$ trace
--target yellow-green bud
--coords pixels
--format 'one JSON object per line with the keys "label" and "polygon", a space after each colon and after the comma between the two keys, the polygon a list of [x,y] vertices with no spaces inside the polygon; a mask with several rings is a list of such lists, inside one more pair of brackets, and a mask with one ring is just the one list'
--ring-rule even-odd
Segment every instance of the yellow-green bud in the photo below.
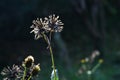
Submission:
{"label": "yellow-green bud", "polygon": [[85,59],[81,59],[80,61],[81,63],[85,63]]}
{"label": "yellow-green bud", "polygon": [[40,70],[40,64],[38,64],[34,66],[32,72],[32,76],[36,76]]}
{"label": "yellow-green bud", "polygon": [[104,60],[103,59],[99,59],[99,63],[103,63]]}

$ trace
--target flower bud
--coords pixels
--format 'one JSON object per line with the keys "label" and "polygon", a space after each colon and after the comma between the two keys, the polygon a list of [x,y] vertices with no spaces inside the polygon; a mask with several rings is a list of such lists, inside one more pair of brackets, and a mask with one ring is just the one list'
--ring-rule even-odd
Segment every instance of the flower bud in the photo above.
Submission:
{"label": "flower bud", "polygon": [[26,59],[25,57],[24,64],[27,68],[30,68],[34,62],[34,60],[33,56],[29,55],[31,56],[28,56]]}
{"label": "flower bud", "polygon": [[32,75],[35,76],[37,75],[40,70],[40,64],[38,64],[34,66],[32,71]]}
{"label": "flower bud", "polygon": [[85,59],[83,59],[79,61],[82,63],[85,63]]}
{"label": "flower bud", "polygon": [[105,61],[103,59],[99,59],[99,63],[103,63]]}

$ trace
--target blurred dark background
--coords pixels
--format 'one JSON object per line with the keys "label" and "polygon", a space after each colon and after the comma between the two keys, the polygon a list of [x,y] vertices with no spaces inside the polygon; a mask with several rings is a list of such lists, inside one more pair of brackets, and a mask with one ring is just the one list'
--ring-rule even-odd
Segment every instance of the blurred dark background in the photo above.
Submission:
{"label": "blurred dark background", "polygon": [[64,24],[64,28],[62,32],[53,35],[52,39],[54,56],[55,56],[55,62],[60,72],[61,80],[78,80],[74,73],[77,69],[79,62],[79,60],[85,57],[90,55],[94,50],[99,50],[101,54],[99,57],[104,59],[104,62],[98,75],[102,77],[98,79],[97,78],[94,80],[119,80],[120,78],[120,68],[119,70],[120,64],[120,31],[119,33],[120,27],[120,0],[0,0],[0,70],[2,70],[4,66],[15,64],[21,64],[24,58],[29,55],[33,55],[35,58],[36,62],[38,62],[41,64],[41,68],[42,70],[40,74],[40,78],[46,80],[44,79],[49,79],[49,78],[51,71],[51,64],[50,55],[47,49],[46,48],[47,44],[45,43],[43,39],[35,40],[34,39],[34,34],[30,34],[31,29],[30,28],[31,24],[32,26],[32,21],[36,19],[37,18],[43,18],[52,14],[55,14],[60,16],[60,21],[61,19]]}

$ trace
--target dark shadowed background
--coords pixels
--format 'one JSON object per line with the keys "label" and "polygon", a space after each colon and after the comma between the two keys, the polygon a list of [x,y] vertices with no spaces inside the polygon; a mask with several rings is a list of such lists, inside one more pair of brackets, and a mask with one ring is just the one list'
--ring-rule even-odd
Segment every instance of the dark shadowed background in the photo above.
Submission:
{"label": "dark shadowed background", "polygon": [[120,78],[120,44],[120,0],[0,0],[0,70],[2,70],[4,66],[15,64],[21,64],[24,58],[29,55],[33,55],[36,61],[40,63],[41,65],[41,70],[39,78],[44,80],[49,79],[51,71],[51,64],[50,55],[47,49],[46,48],[47,44],[45,43],[43,39],[35,40],[34,39],[34,34],[30,34],[31,29],[30,28],[31,24],[32,26],[32,21],[36,19],[37,18],[43,18],[52,14],[55,14],[60,16],[60,20],[64,23],[64,28],[62,32],[61,33],[53,34],[52,39],[52,43],[55,60],[56,66],[59,70],[59,75],[60,73],[61,79],[59,80],[79,80],[78,76],[76,76],[77,70],[79,66],[79,61],[83,58],[90,55],[94,50],[99,50],[101,54],[99,57],[104,59],[104,63],[101,66],[98,75],[102,78],[95,78],[95,80],[119,80]]}

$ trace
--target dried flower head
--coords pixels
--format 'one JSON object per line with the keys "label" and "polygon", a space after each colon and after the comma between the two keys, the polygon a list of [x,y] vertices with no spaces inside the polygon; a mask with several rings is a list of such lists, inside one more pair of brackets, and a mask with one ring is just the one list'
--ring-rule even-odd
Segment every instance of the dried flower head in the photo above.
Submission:
{"label": "dried flower head", "polygon": [[31,71],[32,76],[36,76],[40,70],[40,64],[36,64],[38,65],[34,65],[32,69],[32,73]]}
{"label": "dried flower head", "polygon": [[45,18],[45,22],[48,23],[48,26],[45,26],[44,28],[49,31],[52,32],[61,32],[63,28],[63,24],[64,25],[61,21],[60,19],[59,21],[59,16],[55,17],[54,13],[53,15],[50,15],[49,18]]}
{"label": "dried flower head", "polygon": [[29,33],[34,33],[35,35],[35,39],[38,39],[43,36],[41,35],[46,32],[44,28],[44,26],[47,24],[40,18],[41,19],[37,18],[37,20],[33,20],[33,25],[29,28],[33,28],[33,30]]}
{"label": "dried flower head", "polygon": [[26,57],[23,63],[23,65],[24,65],[28,68],[29,68],[33,65],[34,61],[34,57],[30,55],[29,57],[28,55],[27,59]]}
{"label": "dried flower head", "polygon": [[[40,20],[38,17],[37,20],[33,20],[33,25],[29,28],[33,28],[33,30],[29,33],[34,33],[35,35],[35,39],[38,39],[44,36],[45,35],[47,34],[45,33],[52,32],[61,32],[63,28],[63,24],[64,25],[61,21],[60,19],[59,21],[59,16],[58,16],[53,15],[55,14],[51,15],[47,18],[46,16],[43,21],[41,17]],[[50,36],[51,36],[51,35],[50,34]]]}
{"label": "dried flower head", "polygon": [[19,75],[22,71],[18,65],[13,65],[12,68],[8,67],[3,69],[3,72],[2,70],[1,75],[5,76],[6,77],[2,80],[7,80],[16,79],[20,79],[22,77]]}

